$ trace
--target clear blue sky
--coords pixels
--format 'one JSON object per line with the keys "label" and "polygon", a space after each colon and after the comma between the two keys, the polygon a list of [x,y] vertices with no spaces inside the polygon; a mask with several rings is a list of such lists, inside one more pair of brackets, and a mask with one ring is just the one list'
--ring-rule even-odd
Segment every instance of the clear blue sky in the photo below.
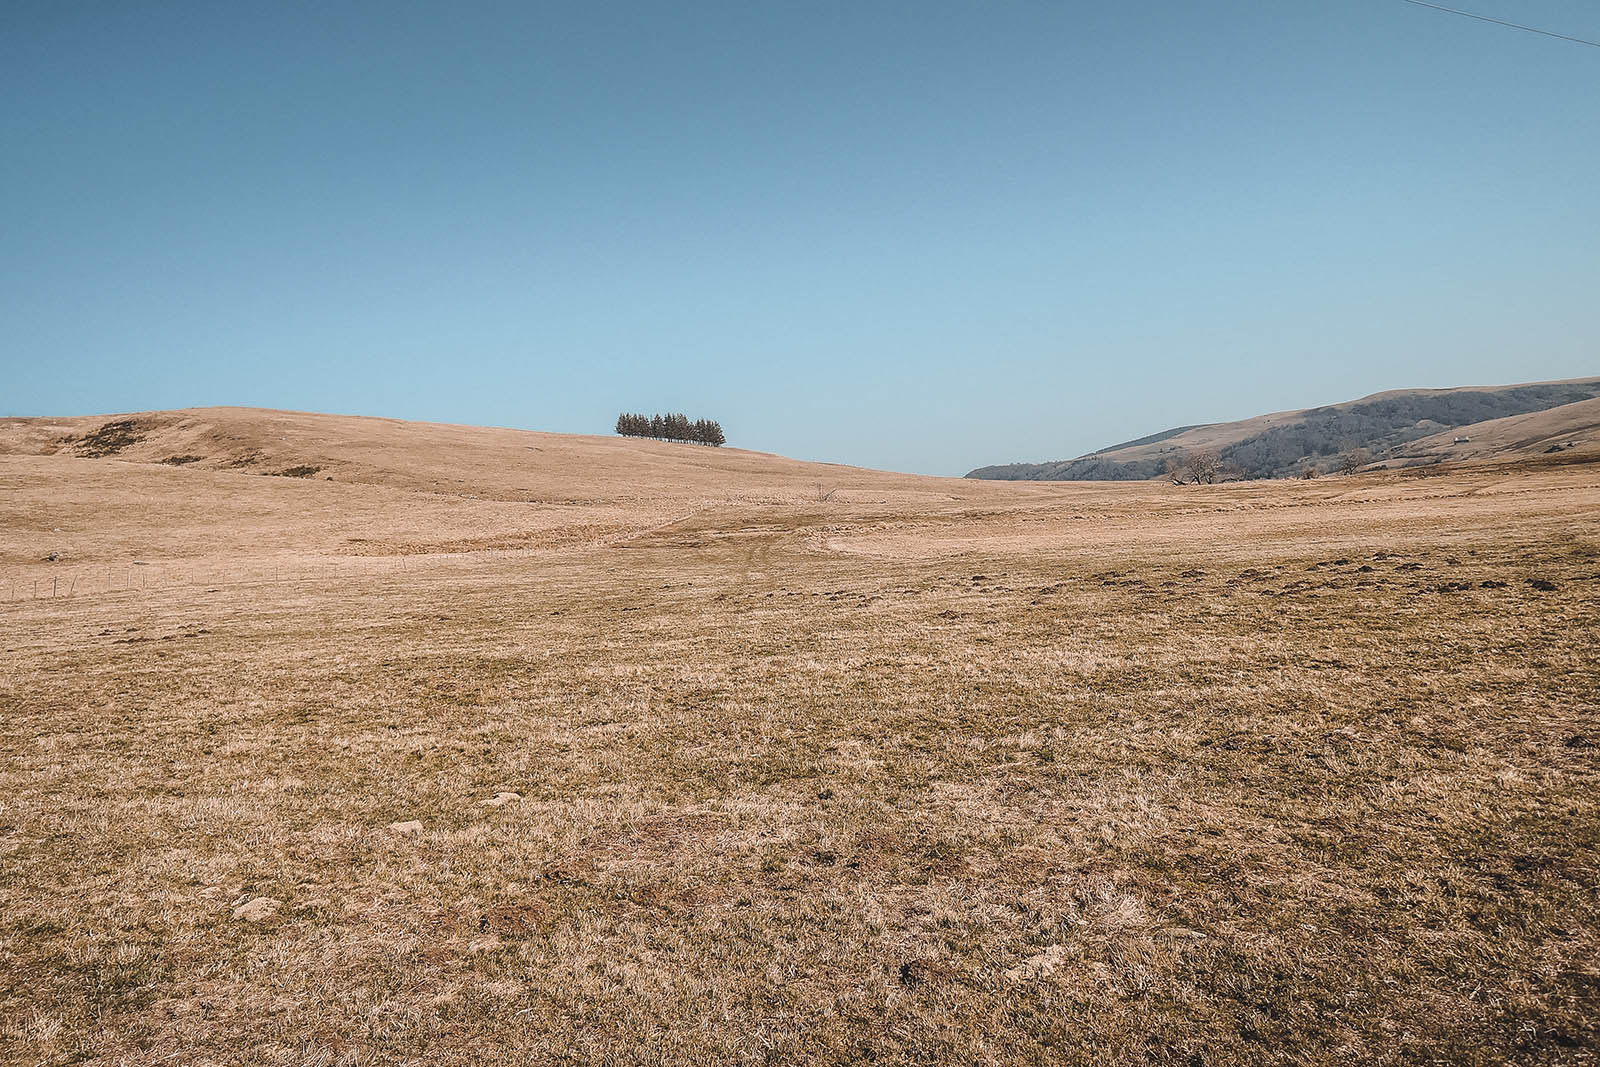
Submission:
{"label": "clear blue sky", "polygon": [[[1389,387],[1491,383],[1600,373],[1600,51],[1387,0],[1045,3],[888,2],[126,4],[9,0],[0,9],[0,414],[57,414],[239,404],[606,433],[619,409],[674,410],[721,419],[733,444],[802,457],[940,474],[998,461],[1060,459],[1171,425],[1330,402]],[[1451,5],[1600,40],[1600,7],[1591,0],[1459,0]]]}

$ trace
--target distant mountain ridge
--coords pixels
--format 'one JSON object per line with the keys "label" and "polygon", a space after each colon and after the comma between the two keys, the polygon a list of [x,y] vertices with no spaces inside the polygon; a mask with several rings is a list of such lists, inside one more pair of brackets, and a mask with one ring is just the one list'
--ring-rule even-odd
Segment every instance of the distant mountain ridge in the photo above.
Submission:
{"label": "distant mountain ridge", "polygon": [[[1343,455],[1364,449],[1373,464],[1400,466],[1441,462],[1446,459],[1480,459],[1503,453],[1553,450],[1580,442],[1555,440],[1576,435],[1586,441],[1600,441],[1595,428],[1600,377],[1499,386],[1389,391],[1334,405],[1269,414],[1234,422],[1176,427],[1068,460],[983,466],[968,473],[969,478],[1005,480],[1142,480],[1164,475],[1170,459],[1202,449],[1215,452],[1233,478],[1295,477],[1308,468],[1327,470]],[[1497,450],[1468,447],[1475,427],[1542,413],[1552,417],[1521,423],[1494,436]]]}

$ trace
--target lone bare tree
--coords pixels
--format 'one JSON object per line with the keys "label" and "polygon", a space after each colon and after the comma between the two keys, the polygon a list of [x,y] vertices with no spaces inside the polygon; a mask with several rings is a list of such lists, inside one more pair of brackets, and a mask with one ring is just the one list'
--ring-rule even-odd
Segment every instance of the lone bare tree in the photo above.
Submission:
{"label": "lone bare tree", "polygon": [[1223,470],[1223,463],[1217,451],[1210,449],[1200,449],[1188,453],[1185,458],[1184,466],[1194,481],[1199,484],[1212,484],[1217,481]]}
{"label": "lone bare tree", "polygon": [[1338,460],[1338,469],[1340,473],[1347,475],[1353,474],[1370,462],[1370,455],[1367,449],[1358,447],[1341,454]]}

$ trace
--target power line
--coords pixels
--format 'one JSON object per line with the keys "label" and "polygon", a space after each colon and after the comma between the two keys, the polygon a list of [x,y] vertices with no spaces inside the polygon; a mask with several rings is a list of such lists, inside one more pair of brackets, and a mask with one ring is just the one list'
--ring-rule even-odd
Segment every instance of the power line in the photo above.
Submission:
{"label": "power line", "polygon": [[1419,0],[1404,0],[1404,2],[1485,22],[1584,45],[1600,48],[1600,42],[1575,37],[1477,14]]}

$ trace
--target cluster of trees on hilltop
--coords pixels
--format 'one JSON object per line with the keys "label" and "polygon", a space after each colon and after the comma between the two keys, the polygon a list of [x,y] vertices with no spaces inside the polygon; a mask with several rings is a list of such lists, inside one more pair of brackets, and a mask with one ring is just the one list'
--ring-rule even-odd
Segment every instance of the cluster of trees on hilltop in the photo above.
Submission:
{"label": "cluster of trees on hilltop", "polygon": [[624,413],[618,416],[615,433],[623,436],[646,437],[662,440],[683,441],[721,447],[726,441],[721,425],[716,420],[698,419],[691,422],[684,414],[674,413],[649,415]]}

